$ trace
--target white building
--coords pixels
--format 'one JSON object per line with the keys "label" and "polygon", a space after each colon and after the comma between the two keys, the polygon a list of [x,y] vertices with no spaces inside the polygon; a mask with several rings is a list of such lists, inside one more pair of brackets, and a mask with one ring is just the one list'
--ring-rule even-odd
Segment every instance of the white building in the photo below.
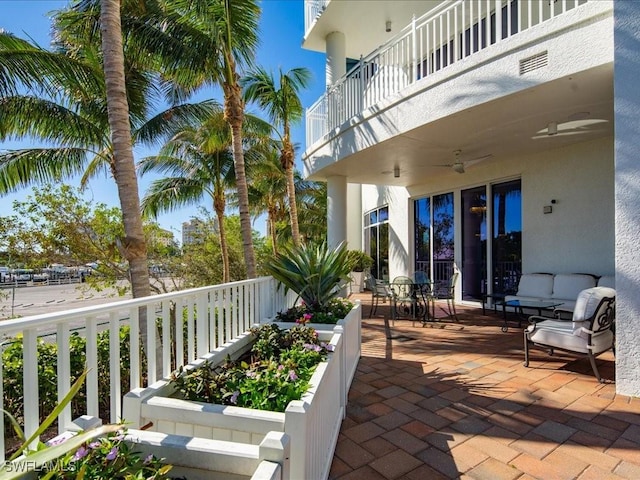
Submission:
{"label": "white building", "polygon": [[640,74],[640,2],[617,0],[509,0],[391,1],[305,0],[305,48],[327,53],[326,94],[307,110],[307,148],[303,157],[309,179],[328,181],[328,223],[330,243],[348,240],[350,248],[363,248],[375,257],[374,275],[391,278],[424,269],[433,280],[445,278],[454,270],[461,272],[456,291],[457,302],[477,301],[483,293],[508,290],[516,284],[519,274],[531,272],[615,274],[617,295],[616,389],[621,394],[640,395],[640,344],[636,328],[640,314],[640,264],[636,239],[640,237],[640,177],[636,154],[640,130],[640,100],[636,84]]}

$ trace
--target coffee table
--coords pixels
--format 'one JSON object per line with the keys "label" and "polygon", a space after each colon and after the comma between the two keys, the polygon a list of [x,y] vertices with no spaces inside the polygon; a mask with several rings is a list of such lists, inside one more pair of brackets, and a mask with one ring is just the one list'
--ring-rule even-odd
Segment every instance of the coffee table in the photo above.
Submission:
{"label": "coffee table", "polygon": [[[523,309],[525,308],[537,310],[540,317],[543,310],[551,310],[563,304],[562,302],[552,301],[524,300],[508,300],[510,301],[495,302],[502,305],[504,323],[501,329],[504,333],[508,331],[508,326],[506,312],[506,307],[512,307],[519,313],[520,317],[524,316]],[[519,318],[519,328],[521,325],[522,318]]]}

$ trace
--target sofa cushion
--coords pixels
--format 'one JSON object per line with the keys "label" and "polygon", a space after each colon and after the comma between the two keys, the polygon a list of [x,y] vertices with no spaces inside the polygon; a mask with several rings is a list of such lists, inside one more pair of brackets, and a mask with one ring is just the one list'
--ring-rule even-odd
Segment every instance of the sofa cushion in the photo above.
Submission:
{"label": "sofa cushion", "polygon": [[[530,341],[540,344],[582,353],[588,353],[589,349],[585,338],[582,334],[582,326],[589,327],[588,322],[572,322],[557,320],[546,320],[534,325],[530,325],[527,329],[527,335]],[[592,338],[592,350],[595,355],[609,349],[613,342],[613,334],[610,329],[602,334]]]}
{"label": "sofa cushion", "polygon": [[522,297],[549,298],[551,297],[553,290],[553,286],[554,276],[550,274],[523,274],[521,277],[519,282],[517,296]]}
{"label": "sofa cushion", "polygon": [[572,319],[574,323],[579,322],[583,322],[593,316],[601,300],[606,297],[615,297],[616,293],[614,289],[606,287],[594,287],[582,291],[578,296],[575,305]]}
{"label": "sofa cushion", "polygon": [[552,298],[557,299],[564,299],[572,301],[575,301],[581,291],[596,286],[596,280],[593,276],[585,274],[558,274],[554,276]]}
{"label": "sofa cushion", "polygon": [[615,289],[615,276],[602,276],[598,279],[597,286],[607,287]]}

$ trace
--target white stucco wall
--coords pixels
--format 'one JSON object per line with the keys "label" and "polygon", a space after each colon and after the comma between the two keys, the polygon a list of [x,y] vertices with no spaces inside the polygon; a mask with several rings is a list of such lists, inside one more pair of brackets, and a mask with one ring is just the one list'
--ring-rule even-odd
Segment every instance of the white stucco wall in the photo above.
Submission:
{"label": "white stucco wall", "polygon": [[[523,272],[588,273],[599,275],[613,275],[615,270],[613,154],[613,139],[607,138],[558,149],[553,149],[534,155],[497,159],[475,167],[473,171],[460,175],[455,173],[439,178],[432,183],[413,187],[409,191],[405,188],[363,185],[362,213],[384,205],[389,205],[390,245],[390,277],[413,273],[413,219],[412,200],[423,196],[453,192],[458,207],[460,190],[520,178],[522,183],[523,267]],[[459,249],[460,215],[456,211],[456,262],[460,265],[461,255]],[[554,211],[545,215],[542,208],[550,204]]]}
{"label": "white stucco wall", "polygon": [[[590,273],[600,275],[613,275],[615,270],[614,259],[615,254],[614,215],[613,143],[611,138],[576,145],[521,159],[522,170],[523,210],[523,272],[580,273]],[[552,206],[552,214],[543,214],[543,206]],[[552,199],[556,200],[556,204],[551,204]]]}
{"label": "white stucco wall", "polygon": [[639,245],[640,233],[640,209],[640,172],[638,160],[638,140],[640,136],[640,92],[637,85],[640,74],[640,3],[616,0],[614,4],[615,27],[614,34],[615,46],[614,75],[616,137],[615,148],[616,221],[615,225],[616,243],[616,288],[617,292],[616,307],[616,391],[626,395],[640,396],[640,346],[638,325],[640,317],[640,253]]}

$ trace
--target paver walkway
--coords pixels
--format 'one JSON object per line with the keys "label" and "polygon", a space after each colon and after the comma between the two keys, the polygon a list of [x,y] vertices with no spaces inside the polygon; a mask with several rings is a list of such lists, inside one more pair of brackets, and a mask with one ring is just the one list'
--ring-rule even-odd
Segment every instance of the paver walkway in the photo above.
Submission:
{"label": "paver walkway", "polygon": [[[389,310],[383,306],[372,319],[363,318],[362,337],[362,355],[349,395],[347,415],[342,425],[329,478],[344,480],[410,479],[415,480],[460,479],[513,480],[518,479],[569,480],[640,479],[640,399],[616,395],[614,383],[599,384],[593,376],[588,359],[559,354],[549,357],[545,351],[532,349],[530,368],[523,367],[522,332],[515,322],[506,334],[500,331],[502,318],[492,312],[483,317],[479,308],[459,308],[459,323],[446,320],[423,327],[408,320],[398,320],[387,328],[384,319]],[[614,379],[614,361],[611,352],[599,357],[598,363],[603,378]],[[353,296],[363,301],[363,317],[369,316],[369,294]]]}

